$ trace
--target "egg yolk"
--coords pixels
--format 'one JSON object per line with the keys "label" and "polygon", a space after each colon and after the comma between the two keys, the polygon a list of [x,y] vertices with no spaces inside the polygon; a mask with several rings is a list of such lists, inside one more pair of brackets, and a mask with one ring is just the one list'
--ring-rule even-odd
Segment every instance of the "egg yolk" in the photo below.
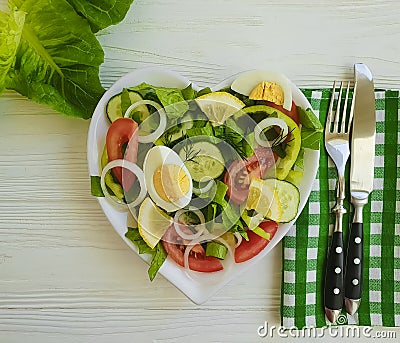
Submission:
{"label": "egg yolk", "polygon": [[188,177],[184,170],[180,166],[173,164],[165,164],[158,167],[155,171],[153,175],[153,181],[154,187],[156,191],[160,198],[167,202],[173,202],[178,200],[184,196],[189,190],[190,186],[190,182]]}
{"label": "egg yolk", "polygon": [[278,105],[283,105],[284,101],[284,93],[282,87],[278,84],[274,82],[264,81],[259,84],[251,91],[249,95],[249,99],[256,100],[264,100],[272,102]]}

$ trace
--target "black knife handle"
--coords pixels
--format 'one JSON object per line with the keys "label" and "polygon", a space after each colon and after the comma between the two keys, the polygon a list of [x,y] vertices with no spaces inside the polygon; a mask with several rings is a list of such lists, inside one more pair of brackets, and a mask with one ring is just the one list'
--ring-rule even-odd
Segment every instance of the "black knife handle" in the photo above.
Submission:
{"label": "black knife handle", "polygon": [[332,236],[331,246],[329,252],[327,263],[325,279],[325,307],[332,310],[338,310],[342,309],[343,305],[344,292],[343,291],[343,283],[344,279],[343,275],[344,271],[343,269],[344,265],[343,237],[343,232],[335,231]]}
{"label": "black knife handle", "polygon": [[346,264],[345,283],[345,297],[349,299],[355,299],[353,300],[361,299],[362,291],[362,279],[363,257],[363,223],[352,223],[348,244]]}

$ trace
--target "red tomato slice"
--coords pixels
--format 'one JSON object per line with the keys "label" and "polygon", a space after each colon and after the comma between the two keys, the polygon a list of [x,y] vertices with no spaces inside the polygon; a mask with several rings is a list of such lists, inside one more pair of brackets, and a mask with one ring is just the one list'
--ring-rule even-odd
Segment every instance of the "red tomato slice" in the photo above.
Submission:
{"label": "red tomato slice", "polygon": [[[108,158],[108,162],[118,159],[125,159],[136,164],[137,159],[138,145],[138,124],[133,119],[127,118],[119,118],[113,122],[108,130],[106,138],[106,143]],[[128,170],[121,167],[116,167],[111,170],[115,176],[123,187],[124,191],[128,191],[133,184],[136,178],[134,174]],[[127,143],[125,154],[122,150]]]}
{"label": "red tomato slice", "polygon": [[[192,270],[200,272],[215,272],[224,269],[219,259],[211,256],[206,256],[204,248],[200,244],[196,244],[192,249],[188,257],[189,267]],[[185,240],[178,235],[173,225],[172,224],[166,232],[163,237],[162,244],[168,255],[173,261],[183,267],[184,265],[184,252],[186,248]],[[181,224],[181,229],[184,230],[185,226]]]}
{"label": "red tomato slice", "polygon": [[274,164],[277,158],[270,148],[257,148],[254,155],[244,160],[235,160],[229,167],[224,176],[224,182],[228,187],[227,194],[234,203],[239,205],[245,201],[248,195],[249,186],[252,178],[261,178],[267,169],[271,168]]}
{"label": "red tomato slice", "polygon": [[266,105],[277,109],[288,116],[295,121],[298,126],[299,126],[300,122],[299,121],[299,116],[296,104],[292,100],[292,106],[290,111],[289,111],[285,109],[280,105],[278,105],[272,102],[266,101]]}
{"label": "red tomato slice", "polygon": [[275,234],[278,228],[278,224],[273,221],[265,221],[261,223],[260,222],[259,227],[265,231],[265,232],[270,234],[270,240],[267,240],[256,234],[250,230],[247,231],[249,239],[249,242],[243,239],[241,243],[235,250],[235,262],[240,263],[248,260],[252,258],[261,252],[268,244]]}

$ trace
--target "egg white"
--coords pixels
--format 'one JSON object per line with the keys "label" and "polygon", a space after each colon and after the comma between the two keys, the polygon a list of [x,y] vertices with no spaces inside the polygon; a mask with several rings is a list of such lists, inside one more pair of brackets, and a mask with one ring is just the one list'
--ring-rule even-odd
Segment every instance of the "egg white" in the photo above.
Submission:
{"label": "egg white", "polygon": [[[148,193],[153,201],[161,208],[168,212],[174,212],[188,205],[192,198],[193,184],[191,176],[183,161],[176,152],[165,146],[154,146],[146,154],[143,165],[143,169]],[[187,193],[179,199],[173,202],[167,202],[159,196],[154,186],[153,177],[156,169],[165,164],[174,164],[180,167],[185,173],[189,179],[189,189]]]}
{"label": "egg white", "polygon": [[231,86],[231,89],[238,93],[248,96],[253,89],[259,84],[264,81],[274,82],[280,85],[283,91],[284,95],[284,99],[283,108],[290,111],[292,106],[292,90],[291,83],[288,78],[284,75],[276,72],[256,70],[252,70],[241,74],[234,80]]}

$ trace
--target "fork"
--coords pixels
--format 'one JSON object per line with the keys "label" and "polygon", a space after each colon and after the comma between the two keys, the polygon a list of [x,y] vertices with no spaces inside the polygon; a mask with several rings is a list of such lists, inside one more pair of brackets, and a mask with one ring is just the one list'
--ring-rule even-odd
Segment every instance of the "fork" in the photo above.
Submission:
{"label": "fork", "polygon": [[339,92],[336,111],[333,110],[334,100],[336,92],[336,80],[333,85],[332,95],[330,101],[327,120],[325,126],[325,147],[337,170],[337,185],[336,204],[332,210],[335,214],[335,224],[328,256],[325,279],[325,313],[326,317],[331,323],[335,323],[341,312],[343,304],[344,294],[344,279],[343,275],[344,267],[344,257],[342,225],[343,220],[343,216],[347,211],[343,204],[345,197],[345,181],[344,177],[345,167],[350,154],[349,139],[350,127],[352,122],[354,109],[354,96],[351,102],[351,107],[348,115],[347,109],[349,98],[350,81],[345,90],[345,97],[343,105],[343,109],[341,109],[342,97],[344,83],[341,81]]}

